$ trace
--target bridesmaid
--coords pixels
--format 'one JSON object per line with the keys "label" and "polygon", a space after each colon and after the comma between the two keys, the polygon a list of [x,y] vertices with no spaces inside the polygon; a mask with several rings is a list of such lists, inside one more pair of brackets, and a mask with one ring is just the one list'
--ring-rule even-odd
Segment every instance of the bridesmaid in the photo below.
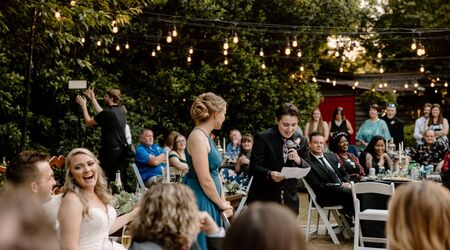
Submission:
{"label": "bridesmaid", "polygon": [[354,134],[353,133],[353,129],[351,123],[347,120],[345,118],[344,110],[342,107],[338,107],[334,110],[333,114],[333,118],[330,122],[329,124],[330,130],[330,137],[331,135],[332,137],[335,132],[342,131],[347,133],[350,135]]}
{"label": "bridesmaid", "polygon": [[[225,119],[226,109],[227,104],[224,99],[210,92],[208,92],[197,97],[191,107],[191,116],[195,122],[195,127],[191,132],[187,141],[186,158],[189,169],[184,179],[184,183],[192,189],[196,197],[198,205],[200,211],[206,211],[213,218],[217,225],[222,226],[221,211],[228,217],[233,214],[233,207],[226,201],[218,171],[222,161],[222,157],[216,147],[215,143],[209,136],[213,129],[220,129]],[[202,249],[207,250],[205,233],[199,233],[197,240]]]}
{"label": "bridesmaid", "polygon": [[316,108],[311,115],[311,116],[308,122],[305,126],[304,131],[304,135],[308,138],[311,133],[316,132],[317,132],[323,135],[326,142],[328,140],[330,132],[328,125],[325,121],[323,121],[320,110]]}

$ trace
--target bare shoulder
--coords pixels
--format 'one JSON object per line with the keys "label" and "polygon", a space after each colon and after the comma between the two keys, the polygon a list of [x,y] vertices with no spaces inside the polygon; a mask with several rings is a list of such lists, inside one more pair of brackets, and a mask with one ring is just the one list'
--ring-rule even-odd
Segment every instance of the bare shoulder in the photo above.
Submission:
{"label": "bare shoulder", "polygon": [[62,198],[61,205],[62,206],[66,207],[69,206],[76,208],[82,208],[83,206],[83,205],[79,196],[73,192],[69,192]]}
{"label": "bare shoulder", "polygon": [[208,137],[205,134],[205,133],[198,129],[194,129],[188,136],[187,145],[188,152],[190,152],[194,149],[196,150],[201,149],[205,149],[209,151],[210,149],[208,141]]}

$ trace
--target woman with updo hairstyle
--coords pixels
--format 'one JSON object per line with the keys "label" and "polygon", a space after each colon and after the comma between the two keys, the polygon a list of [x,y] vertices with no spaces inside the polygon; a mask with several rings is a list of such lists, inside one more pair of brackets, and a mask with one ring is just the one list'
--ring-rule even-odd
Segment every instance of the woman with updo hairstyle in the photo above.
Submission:
{"label": "woman with updo hairstyle", "polygon": [[400,185],[396,190],[389,203],[388,211],[387,232],[387,245],[389,250],[404,250],[402,249],[415,250],[429,249],[438,250],[445,250],[450,249],[450,226],[450,211],[449,207],[450,201],[450,195],[449,191],[437,183],[427,181],[425,182],[416,182]]}
{"label": "woman with updo hairstyle", "polygon": [[[184,178],[183,182],[193,190],[200,211],[205,211],[213,218],[217,225],[222,226],[223,224],[221,217],[222,212],[228,217],[233,214],[233,209],[229,202],[226,201],[218,171],[222,161],[222,157],[219,151],[217,150],[216,145],[209,135],[213,129],[220,130],[225,118],[227,102],[224,99],[210,92],[197,96],[191,108],[191,115],[195,123],[195,127],[188,136],[186,150],[186,160],[189,168],[187,173]],[[200,232],[197,241],[202,249],[207,250],[205,234]]]}

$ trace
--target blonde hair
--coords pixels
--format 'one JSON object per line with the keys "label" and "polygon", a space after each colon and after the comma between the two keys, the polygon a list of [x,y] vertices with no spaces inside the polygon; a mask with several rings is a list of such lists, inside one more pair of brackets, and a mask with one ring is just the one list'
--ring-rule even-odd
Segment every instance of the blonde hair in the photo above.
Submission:
{"label": "blonde hair", "polygon": [[447,236],[450,235],[450,192],[443,187],[435,183],[429,182],[422,182],[420,183],[411,183],[402,185],[396,189],[396,193],[392,198],[389,204],[389,213],[387,227],[388,245],[388,249],[393,250],[401,250],[406,249],[415,250],[428,249],[439,250],[450,249],[450,238]]}
{"label": "blonde hair", "polygon": [[225,110],[227,105],[226,101],[221,97],[211,92],[207,92],[202,94],[197,97],[191,107],[190,111],[192,119],[198,124],[207,120],[208,120],[212,113],[217,112],[221,112]]}
{"label": "blonde hair", "polygon": [[79,197],[81,202],[83,205],[83,216],[88,214],[89,209],[87,201],[87,197],[85,195],[85,190],[76,183],[73,178],[70,171],[72,160],[75,155],[83,154],[88,156],[95,161],[98,168],[98,175],[97,182],[94,188],[94,191],[102,202],[105,204],[110,204],[112,200],[112,197],[109,191],[108,186],[107,180],[101,167],[100,167],[98,158],[90,151],[84,148],[75,148],[68,154],[65,160],[65,172],[64,195],[69,192],[73,192]]}
{"label": "blonde hair", "polygon": [[140,210],[137,218],[132,221],[131,225],[131,229],[133,237],[133,241],[140,242],[147,241],[151,241],[160,245],[163,249],[170,250],[178,250],[185,246],[189,246],[194,242],[197,235],[200,230],[200,220],[198,216],[198,209],[194,195],[190,188],[182,184],[159,184],[151,187],[144,195],[140,204]]}

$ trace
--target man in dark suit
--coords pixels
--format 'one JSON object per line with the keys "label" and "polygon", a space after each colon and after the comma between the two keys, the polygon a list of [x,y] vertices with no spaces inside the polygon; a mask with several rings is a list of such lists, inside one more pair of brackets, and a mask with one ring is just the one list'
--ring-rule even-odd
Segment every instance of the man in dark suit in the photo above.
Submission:
{"label": "man in dark suit", "polygon": [[350,176],[340,167],[340,163],[335,154],[324,152],[325,139],[322,134],[315,132],[310,135],[309,146],[310,144],[310,153],[309,162],[312,170],[307,175],[305,179],[315,192],[317,202],[322,206],[327,206],[342,205],[347,215],[351,217],[354,213],[354,208],[350,182]]}
{"label": "man in dark suit", "polygon": [[288,103],[284,103],[278,110],[276,115],[277,119],[277,125],[255,135],[249,166],[250,173],[253,177],[253,181],[250,188],[247,201],[250,203],[254,201],[272,201],[283,204],[291,209],[297,214],[299,214],[298,179],[287,179],[280,174],[283,167],[310,167],[305,158],[309,157],[309,152],[306,138],[296,133],[300,114],[298,109],[295,105]]}

